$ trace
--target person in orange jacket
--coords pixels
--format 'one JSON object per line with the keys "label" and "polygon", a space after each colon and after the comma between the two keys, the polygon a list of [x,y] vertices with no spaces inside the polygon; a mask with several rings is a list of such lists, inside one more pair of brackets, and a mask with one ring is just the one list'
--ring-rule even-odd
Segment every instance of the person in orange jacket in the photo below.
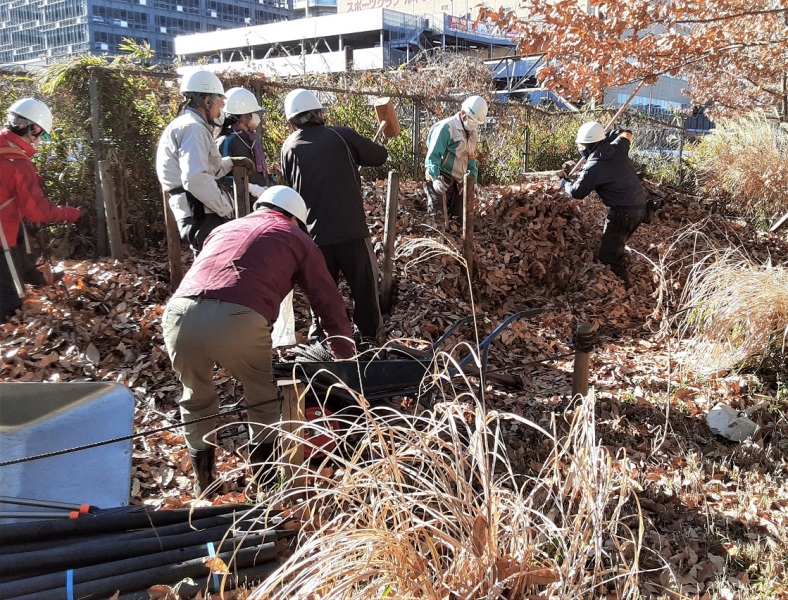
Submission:
{"label": "person in orange jacket", "polygon": [[0,323],[6,322],[22,304],[24,293],[22,272],[26,249],[19,245],[19,239],[24,240],[22,219],[35,223],[74,222],[80,217],[80,210],[73,207],[55,205],[45,198],[39,174],[30,158],[35,154],[41,136],[52,129],[52,113],[47,105],[35,98],[23,98],[12,104],[7,110],[7,122],[0,131],[0,244],[4,256],[0,260]]}

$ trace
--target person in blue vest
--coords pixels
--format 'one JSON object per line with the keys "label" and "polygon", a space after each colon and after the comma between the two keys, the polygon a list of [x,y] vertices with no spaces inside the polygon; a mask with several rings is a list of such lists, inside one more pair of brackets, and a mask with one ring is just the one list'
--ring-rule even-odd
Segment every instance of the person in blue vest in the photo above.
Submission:
{"label": "person in blue vest", "polygon": [[481,96],[471,96],[464,101],[459,112],[434,124],[430,129],[427,139],[427,154],[425,160],[425,176],[424,189],[427,196],[427,205],[428,213],[433,216],[442,213],[445,204],[447,214],[462,223],[462,183],[467,171],[478,181],[478,168],[475,156],[475,151],[478,141],[478,129],[485,121],[488,110],[487,102]]}
{"label": "person in blue vest", "polygon": [[220,152],[223,157],[245,157],[251,160],[254,165],[254,169],[248,169],[249,193],[257,199],[272,183],[270,174],[258,129],[261,123],[261,116],[263,109],[252,92],[244,88],[236,87],[226,91],[224,111],[224,119],[217,141]]}

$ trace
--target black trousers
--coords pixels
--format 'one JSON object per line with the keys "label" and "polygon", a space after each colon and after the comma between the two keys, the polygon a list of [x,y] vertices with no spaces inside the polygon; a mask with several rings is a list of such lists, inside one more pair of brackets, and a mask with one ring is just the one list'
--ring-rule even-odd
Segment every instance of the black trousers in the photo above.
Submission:
{"label": "black trousers", "polygon": [[[377,340],[382,336],[383,328],[378,289],[378,266],[370,238],[362,238],[336,244],[319,246],[325,258],[328,269],[335,282],[339,283],[339,276],[343,275],[350,289],[354,305],[353,320],[362,338]],[[313,312],[313,322],[309,334],[310,338],[321,338],[323,334]]]}
{"label": "black trousers", "polygon": [[[443,181],[449,185],[446,194],[446,204],[448,215],[452,218],[462,223],[463,217],[463,193],[460,185],[455,181],[443,175]],[[427,206],[428,214],[433,216],[443,213],[443,200],[438,192],[433,189],[432,181],[425,180],[423,185],[427,198]]]}
{"label": "black trousers", "polygon": [[624,279],[628,279],[625,261],[625,250],[626,242],[646,218],[647,214],[647,205],[631,207],[611,207],[608,212],[597,257],[601,263],[610,265],[612,271]]}
{"label": "black trousers", "polygon": [[[26,252],[24,232],[20,226],[15,246],[9,250],[17,273],[23,286],[27,284],[35,286],[45,285],[46,280],[41,272],[37,268],[36,255]],[[22,304],[22,300],[17,293],[4,251],[0,247],[0,323],[7,321]]]}

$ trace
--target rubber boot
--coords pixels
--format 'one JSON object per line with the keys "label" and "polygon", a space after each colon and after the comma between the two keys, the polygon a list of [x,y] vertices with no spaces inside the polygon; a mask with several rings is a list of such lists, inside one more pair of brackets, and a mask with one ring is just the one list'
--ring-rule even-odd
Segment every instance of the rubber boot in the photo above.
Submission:
{"label": "rubber boot", "polygon": [[257,485],[264,486],[274,482],[278,473],[278,469],[277,465],[273,464],[274,458],[275,444],[270,441],[250,446],[250,463],[254,473],[252,476],[250,483],[256,483]]}
{"label": "rubber boot", "polygon": [[195,480],[194,487],[194,492],[196,496],[202,495],[211,485],[215,480],[214,462],[215,458],[215,447],[211,446],[205,449],[199,450],[189,448],[189,455],[193,468]]}
{"label": "rubber boot", "polygon": [[611,264],[610,267],[611,271],[619,277],[622,281],[625,287],[628,291],[632,285],[626,267],[623,265],[615,265]]}
{"label": "rubber boot", "polygon": [[258,464],[270,462],[272,460],[274,452],[274,443],[268,442],[251,445],[250,456],[250,462],[253,464]]}

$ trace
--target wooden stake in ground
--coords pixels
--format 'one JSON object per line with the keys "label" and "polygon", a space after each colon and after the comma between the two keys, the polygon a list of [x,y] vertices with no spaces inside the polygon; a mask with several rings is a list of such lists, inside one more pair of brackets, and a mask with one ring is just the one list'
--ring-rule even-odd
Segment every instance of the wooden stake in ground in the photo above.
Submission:
{"label": "wooden stake in ground", "polygon": [[466,262],[468,277],[472,280],[474,269],[474,261],[475,257],[474,248],[474,239],[473,232],[474,228],[475,186],[475,176],[466,173],[464,177],[463,190],[463,255]]}
{"label": "wooden stake in ground", "polygon": [[169,205],[167,193],[163,191],[163,204],[165,219],[165,223],[167,242],[169,271],[170,273],[170,289],[175,292],[183,277],[183,266],[181,256],[181,243],[180,236],[174,215]]}
{"label": "wooden stake in ground", "polygon": [[106,215],[106,223],[111,255],[113,259],[121,260],[124,258],[120,225],[116,200],[116,192],[115,183],[111,173],[111,162],[104,160],[98,160],[99,172],[99,176]]}

